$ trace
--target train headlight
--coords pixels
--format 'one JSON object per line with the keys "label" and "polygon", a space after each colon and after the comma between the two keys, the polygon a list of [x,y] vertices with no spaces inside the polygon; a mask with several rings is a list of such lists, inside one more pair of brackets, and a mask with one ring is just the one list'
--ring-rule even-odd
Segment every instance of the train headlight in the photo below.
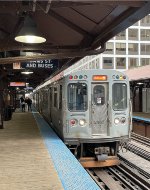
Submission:
{"label": "train headlight", "polygon": [[77,120],[75,119],[71,119],[70,122],[71,127],[72,126],[76,126],[77,124]]}
{"label": "train headlight", "polygon": [[79,122],[80,127],[81,126],[85,126],[86,122],[84,119],[80,119]]}
{"label": "train headlight", "polygon": [[115,118],[114,121],[114,122],[116,125],[119,124],[120,121],[119,118]]}
{"label": "train headlight", "polygon": [[126,120],[126,118],[124,117],[121,118],[121,123],[124,124],[125,124]]}

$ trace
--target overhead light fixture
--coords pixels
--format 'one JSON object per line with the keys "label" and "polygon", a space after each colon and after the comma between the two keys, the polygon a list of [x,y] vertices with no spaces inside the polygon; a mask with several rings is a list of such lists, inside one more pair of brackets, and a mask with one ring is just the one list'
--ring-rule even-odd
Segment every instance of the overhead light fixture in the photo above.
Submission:
{"label": "overhead light fixture", "polygon": [[30,18],[32,17],[27,16],[25,19],[23,27],[21,29],[15,38],[16,41],[24,43],[43,43],[47,40],[43,37],[42,36],[37,29],[36,23],[33,21],[34,20]]}
{"label": "overhead light fixture", "polygon": [[140,85],[144,84],[141,82],[136,83],[139,85]]}
{"label": "overhead light fixture", "polygon": [[22,71],[21,74],[27,74],[25,75],[32,74],[33,74],[33,71]]}

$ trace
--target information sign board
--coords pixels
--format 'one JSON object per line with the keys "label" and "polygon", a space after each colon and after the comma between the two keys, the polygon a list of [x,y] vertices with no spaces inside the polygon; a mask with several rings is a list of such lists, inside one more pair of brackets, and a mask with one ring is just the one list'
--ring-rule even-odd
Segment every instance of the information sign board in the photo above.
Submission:
{"label": "information sign board", "polygon": [[54,70],[58,68],[58,60],[54,60],[55,59],[51,60],[41,60],[35,61],[25,62],[21,63],[21,68],[30,69],[47,69]]}
{"label": "information sign board", "polygon": [[10,82],[10,86],[26,86],[26,83],[24,82]]}

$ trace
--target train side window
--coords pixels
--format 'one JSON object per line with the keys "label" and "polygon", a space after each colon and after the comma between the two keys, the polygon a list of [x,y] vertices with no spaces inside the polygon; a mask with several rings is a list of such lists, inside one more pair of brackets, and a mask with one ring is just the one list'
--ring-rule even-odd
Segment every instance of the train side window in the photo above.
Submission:
{"label": "train side window", "polygon": [[42,99],[42,103],[43,109],[47,108],[48,96],[48,90],[46,89],[44,89],[42,93],[43,95]]}
{"label": "train side window", "polygon": [[68,85],[68,109],[71,111],[86,111],[88,106],[87,101],[88,103],[87,92],[87,84],[83,83],[72,83]]}
{"label": "train side window", "polygon": [[115,110],[125,110],[127,107],[127,85],[124,83],[114,83],[112,87],[112,94],[113,92],[112,96],[113,108]]}
{"label": "train side window", "polygon": [[57,101],[58,103],[57,96],[57,87],[54,87],[54,107],[58,108],[57,107]]}
{"label": "train side window", "polygon": [[59,94],[59,109],[62,109],[62,85],[60,85]]}
{"label": "train side window", "polygon": [[93,93],[94,101],[95,105],[104,105],[105,103],[105,91],[104,86],[100,85],[96,85],[93,89]]}
{"label": "train side window", "polygon": [[51,86],[49,92],[50,90],[50,102],[52,102],[52,88]]}

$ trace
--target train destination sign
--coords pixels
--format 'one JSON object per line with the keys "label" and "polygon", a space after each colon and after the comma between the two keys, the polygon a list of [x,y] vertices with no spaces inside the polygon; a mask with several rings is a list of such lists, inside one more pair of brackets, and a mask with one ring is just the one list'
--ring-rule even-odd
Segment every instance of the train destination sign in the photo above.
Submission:
{"label": "train destination sign", "polygon": [[30,69],[48,69],[53,70],[57,68],[58,66],[58,60],[54,59],[52,60],[41,60],[26,62],[18,63],[14,63],[13,65],[14,69],[23,69],[21,68]]}

